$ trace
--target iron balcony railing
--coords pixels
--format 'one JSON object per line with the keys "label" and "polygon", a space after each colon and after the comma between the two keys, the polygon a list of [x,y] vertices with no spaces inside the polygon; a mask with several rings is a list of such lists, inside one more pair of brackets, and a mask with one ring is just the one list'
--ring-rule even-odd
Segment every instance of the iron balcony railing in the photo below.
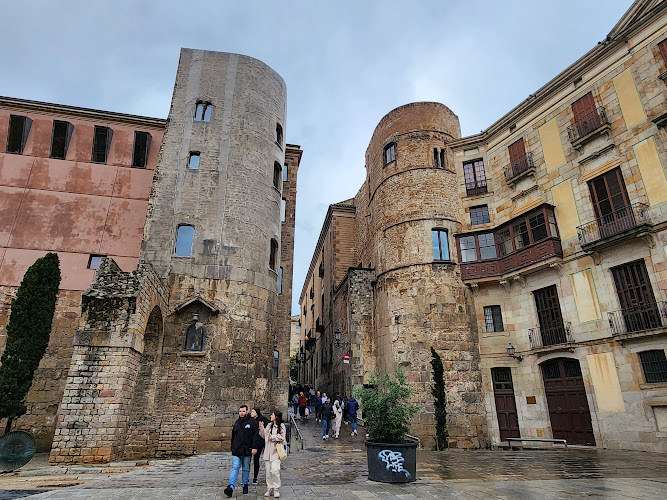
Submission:
{"label": "iron balcony railing", "polygon": [[504,174],[506,182],[509,182],[515,178],[528,171],[535,168],[533,161],[531,152],[526,152],[525,154],[516,158],[504,167]]}
{"label": "iron balcony railing", "polygon": [[650,223],[647,214],[649,207],[643,203],[634,203],[598,218],[593,221],[577,227],[579,242],[583,246],[608,238],[632,229],[638,226]]}
{"label": "iron balcony railing", "polygon": [[620,335],[651,330],[667,326],[667,302],[663,301],[659,302],[649,300],[641,304],[638,304],[629,308],[608,312],[608,320],[613,335]]}
{"label": "iron balcony railing", "polygon": [[606,113],[605,108],[601,106],[591,112],[578,119],[571,125],[567,129],[569,139],[571,143],[573,143],[606,125],[609,124]]}
{"label": "iron balcony railing", "polygon": [[571,322],[566,322],[557,323],[544,327],[534,327],[529,329],[529,338],[531,349],[536,349],[549,346],[553,346],[563,344],[569,344],[574,342],[571,336]]}
{"label": "iron balcony railing", "polygon": [[478,180],[471,182],[466,182],[465,186],[466,188],[466,192],[467,196],[474,196],[487,193],[487,180]]}

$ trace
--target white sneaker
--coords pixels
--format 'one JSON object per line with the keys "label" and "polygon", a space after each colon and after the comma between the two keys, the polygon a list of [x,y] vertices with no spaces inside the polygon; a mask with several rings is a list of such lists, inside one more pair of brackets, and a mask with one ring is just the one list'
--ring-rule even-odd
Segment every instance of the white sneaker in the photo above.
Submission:
{"label": "white sneaker", "polygon": [[325,440],[326,440],[326,436],[322,436],[322,439]]}

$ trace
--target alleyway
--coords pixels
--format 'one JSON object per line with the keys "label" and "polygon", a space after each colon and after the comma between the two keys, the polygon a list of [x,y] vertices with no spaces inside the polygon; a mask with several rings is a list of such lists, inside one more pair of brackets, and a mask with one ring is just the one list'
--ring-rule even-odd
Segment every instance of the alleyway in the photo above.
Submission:
{"label": "alleyway", "polygon": [[[667,487],[667,457],[647,453],[581,449],[545,451],[455,451],[441,452],[421,451],[418,455],[418,481],[412,484],[394,485],[368,481],[363,436],[350,437],[348,427],[342,426],[340,440],[321,441],[321,425],[310,419],[299,426],[305,438],[303,451],[299,440],[292,440],[291,452],[282,472],[282,499],[414,499],[457,498],[467,499],[526,498],[544,499],[593,497],[598,498],[662,498]],[[227,499],[222,491],[227,483],[231,458],[228,453],[212,453],[180,460],[154,461],[149,467],[137,468],[129,473],[107,477],[96,477],[76,487],[52,490],[28,497],[35,499],[147,500],[152,499]],[[0,476],[0,498],[21,498],[31,493],[9,488],[11,477]],[[238,488],[233,497],[248,500],[264,498],[263,465],[258,486],[250,486],[250,493],[243,496]],[[40,470],[34,470],[36,479]]]}

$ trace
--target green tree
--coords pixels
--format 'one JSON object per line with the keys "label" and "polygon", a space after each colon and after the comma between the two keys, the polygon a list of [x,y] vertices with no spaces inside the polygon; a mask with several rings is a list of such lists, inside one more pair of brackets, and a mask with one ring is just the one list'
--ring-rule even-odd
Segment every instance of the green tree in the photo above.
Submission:
{"label": "green tree", "polygon": [[290,358],[290,379],[293,381],[298,383],[299,372],[298,357],[298,353],[294,353]]}
{"label": "green tree", "polygon": [[31,386],[34,374],[48,345],[61,277],[58,256],[54,253],[49,253],[43,257],[38,259],[26,272],[17,292],[16,298],[12,300],[10,317],[7,329],[6,345],[0,361],[0,418],[8,418],[5,434],[9,430],[14,419],[26,413],[25,398]]}
{"label": "green tree", "polygon": [[446,406],[446,395],[443,364],[440,355],[431,347],[432,360],[430,361],[433,371],[433,384],[431,388],[431,393],[434,397],[434,401],[436,425],[436,450],[448,449],[447,415]]}

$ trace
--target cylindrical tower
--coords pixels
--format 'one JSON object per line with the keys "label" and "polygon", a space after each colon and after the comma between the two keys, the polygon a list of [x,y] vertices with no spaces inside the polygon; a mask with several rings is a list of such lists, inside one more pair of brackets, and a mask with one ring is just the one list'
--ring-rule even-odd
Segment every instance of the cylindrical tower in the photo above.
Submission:
{"label": "cylindrical tower", "polygon": [[460,278],[453,234],[460,229],[463,212],[457,189],[452,155],[447,142],[461,136],[457,115],[440,103],[420,102],[399,107],[386,115],[377,126],[366,153],[368,175],[371,236],[366,248],[376,274],[375,297],[375,344],[378,368],[391,372],[396,365],[403,367],[415,389],[415,402],[422,408],[413,425],[413,432],[429,441],[435,433],[433,398],[430,393],[431,375],[431,346],[442,356],[447,384],[450,446],[466,448],[482,446],[485,439],[485,415],[482,400],[476,331],[472,330],[465,287]]}

